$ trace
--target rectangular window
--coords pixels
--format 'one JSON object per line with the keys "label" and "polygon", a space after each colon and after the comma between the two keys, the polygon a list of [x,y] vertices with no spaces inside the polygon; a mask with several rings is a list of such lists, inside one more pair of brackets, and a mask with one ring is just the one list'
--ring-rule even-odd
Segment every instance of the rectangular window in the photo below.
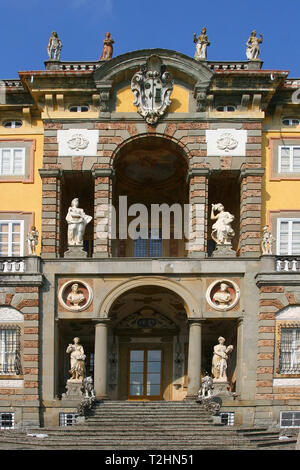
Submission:
{"label": "rectangular window", "polygon": [[162,246],[161,229],[150,229],[148,234],[148,238],[142,235],[138,238],[134,240],[134,257],[162,257]]}
{"label": "rectangular window", "polygon": [[277,220],[277,255],[295,255],[300,254],[300,219],[291,219],[281,218]]}
{"label": "rectangular window", "polygon": [[14,427],[14,413],[8,412],[0,412],[0,429],[13,429]]}
{"label": "rectangular window", "polygon": [[25,148],[0,148],[0,175],[6,176],[4,175],[13,176],[11,175],[21,176],[25,175]]}
{"label": "rectangular window", "polygon": [[281,331],[280,349],[279,362],[279,374],[300,374],[300,328],[282,328]]}
{"label": "rectangular window", "polygon": [[0,223],[0,256],[6,256],[10,257],[19,256],[23,256],[24,250],[24,221],[20,220],[2,220]]}
{"label": "rectangular window", "polygon": [[20,353],[20,331],[18,327],[14,328],[1,326],[0,329],[0,375],[20,375],[22,372],[21,368]]}
{"label": "rectangular window", "polygon": [[220,413],[221,419],[221,423],[225,425],[229,425],[233,426],[234,424],[234,412],[222,412]]}
{"label": "rectangular window", "polygon": [[293,172],[300,173],[300,146],[279,146],[278,170],[279,173],[288,173]]}
{"label": "rectangular window", "polygon": [[280,427],[287,428],[299,428],[300,426],[300,412],[288,411],[282,411],[280,414]]}
{"label": "rectangular window", "polygon": [[59,425],[62,426],[71,426],[75,424],[76,424],[77,417],[80,415],[77,413],[67,413],[61,412],[59,415]]}

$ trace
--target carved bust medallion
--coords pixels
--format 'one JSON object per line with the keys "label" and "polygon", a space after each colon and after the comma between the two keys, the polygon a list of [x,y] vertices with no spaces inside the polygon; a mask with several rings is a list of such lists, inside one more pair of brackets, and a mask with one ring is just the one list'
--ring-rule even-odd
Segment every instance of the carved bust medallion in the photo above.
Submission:
{"label": "carved bust medallion", "polygon": [[226,311],[232,309],[236,305],[239,300],[240,296],[240,290],[236,283],[230,280],[226,279],[221,279],[223,280],[218,280],[212,283],[207,290],[206,295],[206,299],[208,303],[213,309],[221,311]]}
{"label": "carved bust medallion", "polygon": [[93,295],[91,288],[87,283],[83,281],[72,280],[63,284],[60,290],[58,295],[58,299],[61,305],[66,309],[70,311],[77,312],[82,311],[88,308],[92,301]]}

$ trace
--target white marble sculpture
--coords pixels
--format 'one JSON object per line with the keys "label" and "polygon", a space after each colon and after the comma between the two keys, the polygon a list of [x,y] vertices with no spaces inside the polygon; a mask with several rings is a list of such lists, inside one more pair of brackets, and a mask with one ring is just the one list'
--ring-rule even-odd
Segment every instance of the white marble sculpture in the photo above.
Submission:
{"label": "white marble sculpture", "polygon": [[260,48],[259,44],[262,43],[263,39],[262,35],[260,33],[259,37],[260,35],[259,39],[256,35],[256,30],[252,31],[251,35],[248,39],[247,43],[246,44],[247,48],[246,49],[246,55],[248,60],[259,60]]}
{"label": "white marble sculpture", "polygon": [[212,363],[212,374],[214,378],[214,382],[227,382],[227,361],[230,354],[233,350],[233,345],[225,346],[225,339],[221,335],[218,339],[218,344],[214,346],[214,349]]}
{"label": "white marble sculpture", "polygon": [[85,372],[85,362],[86,356],[85,356],[83,347],[79,344],[80,339],[77,337],[73,338],[74,344],[69,344],[66,351],[67,354],[70,354],[70,371],[71,377],[68,381],[78,382],[82,382],[84,378]]}
{"label": "white marble sculpture", "polygon": [[262,254],[265,255],[272,255],[272,249],[273,237],[270,231],[269,232],[269,228],[267,225],[263,227],[263,229],[261,242],[261,246]]}
{"label": "white marble sculpture", "polygon": [[197,35],[198,34],[194,33],[194,43],[196,43],[196,48],[194,56],[195,61],[196,60],[207,60],[207,48],[210,44],[210,43],[206,34],[206,27],[202,28],[201,34],[197,39]]}
{"label": "white marble sculpture", "polygon": [[39,232],[37,231],[35,226],[33,226],[32,225],[31,230],[28,234],[27,238],[28,248],[28,254],[31,255],[35,255],[36,253],[36,247],[38,243],[38,240]]}
{"label": "white marble sculpture", "polygon": [[227,307],[232,301],[231,295],[229,291],[228,290],[229,286],[225,283],[221,283],[220,285],[220,289],[213,295],[213,300],[218,306],[223,307]]}
{"label": "white marble sculpture", "polygon": [[49,60],[54,60],[59,61],[60,59],[60,55],[62,47],[62,43],[60,39],[59,39],[56,31],[53,31],[50,37],[47,48],[47,52],[49,57]]}
{"label": "white marble sculpture", "polygon": [[206,373],[201,382],[201,388],[199,392],[198,396],[202,398],[202,399],[211,397],[213,393],[212,391],[214,387],[213,386],[213,381],[211,377]]}
{"label": "white marble sculpture", "polygon": [[66,220],[68,224],[68,246],[83,246],[83,238],[86,226],[92,219],[92,216],[89,216],[84,213],[83,209],[79,208],[78,205],[79,203],[78,198],[72,199],[72,201],[67,213]]}
{"label": "white marble sculpture", "polygon": [[231,241],[235,234],[234,230],[232,229],[231,224],[234,220],[234,216],[228,212],[224,211],[224,206],[220,203],[216,204],[212,204],[211,213],[211,220],[216,220],[212,227],[212,231],[211,236],[214,241],[215,241],[217,245],[231,245]]}
{"label": "white marble sculpture", "polygon": [[74,310],[77,310],[81,308],[79,304],[86,300],[85,297],[82,292],[78,290],[78,285],[79,284],[75,283],[71,286],[71,292],[68,294],[67,299],[71,304]]}

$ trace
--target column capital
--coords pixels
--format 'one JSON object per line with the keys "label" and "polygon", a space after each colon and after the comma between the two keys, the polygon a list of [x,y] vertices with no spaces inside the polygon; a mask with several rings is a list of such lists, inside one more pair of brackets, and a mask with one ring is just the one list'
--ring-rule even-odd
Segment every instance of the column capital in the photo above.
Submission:
{"label": "column capital", "polygon": [[108,318],[93,318],[92,321],[94,323],[96,327],[101,325],[102,326],[108,326],[111,320]]}
{"label": "column capital", "polygon": [[240,180],[249,176],[263,176],[265,172],[265,169],[263,168],[244,168],[246,169],[242,169],[240,173]]}
{"label": "column capital", "polygon": [[202,325],[206,320],[203,318],[188,318],[188,322],[190,326],[196,325],[198,324]]}
{"label": "column capital", "polygon": [[93,178],[104,177],[106,177],[113,178],[115,174],[115,170],[111,168],[96,168],[92,170],[92,174]]}
{"label": "column capital", "polygon": [[206,176],[207,178],[210,176],[211,170],[208,168],[190,168],[187,174],[187,182],[189,182],[192,177],[197,176]]}
{"label": "column capital", "polygon": [[62,173],[61,169],[57,168],[42,168],[38,170],[41,178],[55,177],[59,179],[62,177]]}

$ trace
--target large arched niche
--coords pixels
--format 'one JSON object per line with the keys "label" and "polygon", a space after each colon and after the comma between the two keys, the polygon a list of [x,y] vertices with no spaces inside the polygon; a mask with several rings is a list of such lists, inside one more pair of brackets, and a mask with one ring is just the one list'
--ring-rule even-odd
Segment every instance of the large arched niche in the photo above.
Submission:
{"label": "large arched niche", "polygon": [[153,290],[157,288],[164,290],[166,292],[170,292],[173,296],[175,301],[177,300],[182,303],[182,306],[186,314],[187,318],[198,318],[202,317],[201,309],[199,304],[190,292],[178,282],[157,276],[150,277],[139,277],[123,282],[109,292],[106,296],[102,303],[99,313],[99,318],[110,318],[113,304],[125,294],[133,290],[141,288],[148,288],[150,294],[152,289]]}
{"label": "large arched niche", "polygon": [[24,322],[24,318],[23,314],[14,308],[9,306],[0,306],[0,324],[3,323],[20,323]]}

